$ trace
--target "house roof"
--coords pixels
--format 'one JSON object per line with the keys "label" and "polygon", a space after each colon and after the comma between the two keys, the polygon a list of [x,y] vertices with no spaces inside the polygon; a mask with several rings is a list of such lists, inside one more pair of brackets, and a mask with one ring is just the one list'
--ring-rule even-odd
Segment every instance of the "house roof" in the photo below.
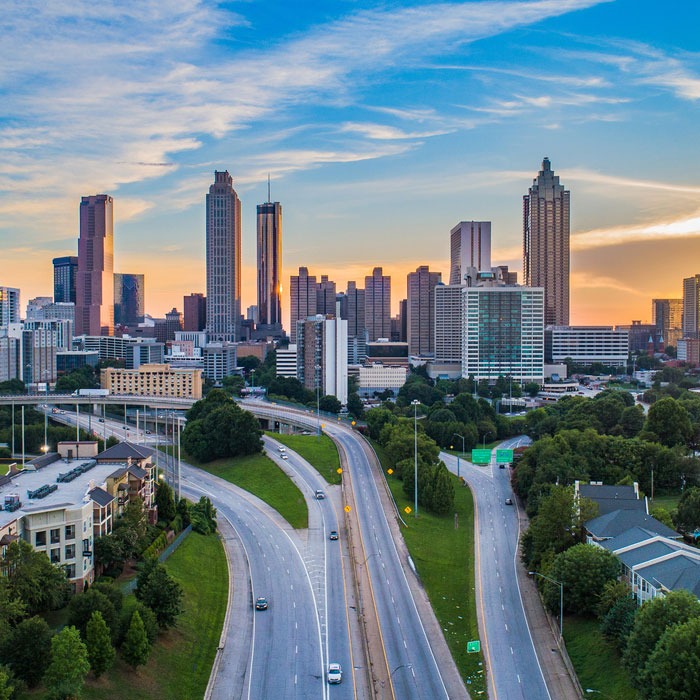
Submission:
{"label": "house roof", "polygon": [[673,546],[673,542],[669,540],[652,540],[648,544],[644,544],[624,552],[618,552],[617,556],[627,567],[632,568],[639,565],[673,553],[679,549]]}
{"label": "house roof", "polygon": [[147,471],[135,465],[128,466],[129,473],[134,476],[140,479],[145,479],[148,475]]}
{"label": "house roof", "polygon": [[137,460],[142,460],[151,456],[154,451],[150,448],[140,445],[136,445],[130,442],[126,441],[117,444],[98,454],[95,459],[102,461],[106,460],[111,461],[118,461],[130,459]]}
{"label": "house roof", "polygon": [[657,533],[644,527],[639,526],[635,526],[615,537],[607,539],[598,544],[604,548],[612,552],[637,544],[657,536]]}
{"label": "house roof", "polygon": [[657,534],[674,539],[680,537],[680,535],[662,523],[643,511],[637,510],[618,509],[599,516],[585,523],[586,530],[596,539],[607,539],[616,537],[635,527],[639,527]]}
{"label": "house roof", "polygon": [[640,510],[646,513],[646,503],[644,499],[639,499],[633,486],[612,485],[580,484],[578,488],[579,495],[590,499],[597,503],[599,507],[599,515],[603,515],[618,510]]}
{"label": "house roof", "polygon": [[684,553],[676,557],[661,562],[653,563],[645,567],[639,567],[637,571],[644,579],[656,586],[662,586],[670,591],[679,590],[687,590],[693,593],[696,597],[700,597],[700,560]]}
{"label": "house roof", "polygon": [[99,487],[97,487],[88,492],[91,498],[91,499],[101,506],[104,507],[108,505],[115,500],[114,496],[113,496],[103,489]]}

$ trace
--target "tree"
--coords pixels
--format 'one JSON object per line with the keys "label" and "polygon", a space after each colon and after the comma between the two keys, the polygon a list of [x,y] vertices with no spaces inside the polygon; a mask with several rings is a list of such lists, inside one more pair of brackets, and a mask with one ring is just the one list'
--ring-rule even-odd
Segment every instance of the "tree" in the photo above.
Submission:
{"label": "tree", "polygon": [[68,608],[68,624],[74,626],[80,633],[82,638],[86,638],[88,624],[95,612],[99,612],[102,619],[109,628],[112,639],[116,638],[118,630],[118,616],[113,603],[106,595],[98,590],[92,588],[71,598]]}
{"label": "tree", "polygon": [[143,622],[137,610],[133,612],[129,628],[121,648],[121,653],[125,661],[135,669],[140,665],[145,665],[150,654],[150,645]]}
{"label": "tree", "polygon": [[96,538],[94,542],[95,565],[99,568],[109,570],[115,567],[122,567],[126,559],[124,543],[122,539],[112,534],[108,534]]}
{"label": "tree", "polygon": [[51,700],[68,700],[79,697],[82,688],[86,677],[90,669],[87,647],[83,642],[77,629],[68,625],[54,636],[51,642],[51,660],[44,676],[44,682]]}
{"label": "tree", "polygon": [[130,559],[139,555],[148,544],[147,529],[147,518],[142,499],[137,497],[130,499],[120,518],[116,521],[112,534],[121,543],[124,559]]}
{"label": "tree", "polygon": [[192,529],[201,534],[206,535],[216,531],[217,527],[216,518],[216,510],[213,506],[209,498],[202,496],[197,504],[192,505],[189,510]]}
{"label": "tree", "polygon": [[678,526],[684,530],[691,532],[700,526],[700,488],[696,487],[692,487],[685,490],[679,502],[675,521]]}
{"label": "tree", "polygon": [[[564,584],[564,611],[581,615],[594,614],[597,601],[607,582],[615,580],[620,572],[620,561],[610,552],[595,545],[580,543],[555,556],[550,576]],[[557,610],[559,606],[559,590],[551,586],[545,588],[545,598],[551,610]]]}
{"label": "tree", "polygon": [[600,593],[596,606],[596,613],[599,618],[603,619],[619,600],[626,599],[631,597],[631,592],[627,584],[623,581],[615,580],[611,580],[606,583]]}
{"label": "tree", "polygon": [[431,509],[435,514],[444,515],[453,511],[454,507],[454,485],[444,463],[441,460],[434,470],[433,476],[432,499]]}
{"label": "tree", "polygon": [[177,513],[176,509],[173,489],[169,485],[164,479],[159,479],[156,487],[155,498],[155,503],[157,507],[159,519],[168,523],[174,519]]}
{"label": "tree", "polygon": [[152,646],[157,639],[160,630],[157,620],[153,611],[144,604],[132,597],[128,599],[127,603],[122,611],[120,615],[120,628],[117,647],[123,644],[130,627],[134,613],[137,612],[141,618],[149,643]]}
{"label": "tree", "polygon": [[0,383],[0,395],[17,395],[26,394],[27,392],[25,385],[20,379],[11,379]]}
{"label": "tree", "polygon": [[635,405],[624,409],[620,418],[620,429],[623,436],[629,438],[634,437],[640,433],[644,426],[645,419],[644,412],[641,406]]}
{"label": "tree", "polygon": [[174,625],[177,617],[182,611],[182,600],[183,592],[181,587],[167,572],[166,568],[154,560],[148,560],[144,562],[143,567],[138,577],[134,595],[154,612],[160,628],[166,628]]}
{"label": "tree", "polygon": [[656,506],[650,510],[650,515],[668,527],[674,530],[675,526],[672,517],[669,511],[665,508],[661,506]]}
{"label": "tree", "polygon": [[325,395],[319,398],[319,410],[329,413],[338,414],[342,408],[342,404],[335,396],[331,395]]}
{"label": "tree", "polygon": [[365,411],[365,419],[367,423],[369,434],[372,439],[378,440],[385,425],[389,423],[395,423],[397,420],[396,416],[389,410],[385,408],[373,408]]}
{"label": "tree", "polygon": [[2,652],[3,661],[7,664],[16,676],[26,682],[28,686],[32,687],[38,684],[42,677],[47,666],[50,654],[52,633],[46,621],[38,616],[35,616],[19,623],[13,631]]}
{"label": "tree", "polygon": [[632,630],[628,638],[623,657],[623,662],[629,673],[632,683],[637,689],[641,689],[643,682],[643,671],[646,664],[665,630],[694,619],[700,617],[700,603],[694,595],[687,591],[672,591],[664,597],[658,597],[645,603],[636,615]]}
{"label": "tree", "polygon": [[630,596],[629,591],[626,597],[618,599],[602,619],[600,628],[603,635],[614,643],[618,649],[623,649],[634,625],[635,617],[639,609],[635,599]]}
{"label": "tree", "polygon": [[11,676],[4,667],[0,667],[0,700],[11,700],[14,694],[15,688],[14,684],[12,682]]}
{"label": "tree", "polygon": [[700,697],[700,618],[696,618],[668,629],[661,638],[646,663],[639,686],[642,697],[652,700],[681,700]]}
{"label": "tree", "polygon": [[650,407],[647,417],[645,430],[656,436],[661,444],[670,447],[677,445],[685,445],[692,434],[692,427],[688,413],[680,403],[668,396],[659,400]]}
{"label": "tree", "polygon": [[93,612],[87,625],[86,636],[86,642],[90,667],[96,677],[98,677],[111,668],[116,655],[112,642],[110,631],[104,619],[99,611]]}
{"label": "tree", "polygon": [[361,400],[359,396],[356,392],[351,392],[348,396],[347,408],[350,415],[358,419],[362,419],[364,412],[364,407]]}

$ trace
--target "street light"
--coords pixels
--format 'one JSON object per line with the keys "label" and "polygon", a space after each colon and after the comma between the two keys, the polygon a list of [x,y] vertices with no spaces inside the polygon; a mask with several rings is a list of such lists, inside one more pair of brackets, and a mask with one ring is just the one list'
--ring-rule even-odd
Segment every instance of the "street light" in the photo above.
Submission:
{"label": "street light", "polygon": [[488,431],[484,433],[484,434],[482,437],[482,448],[486,449],[485,448],[485,440],[487,435],[491,437],[491,433]]}
{"label": "street light", "polygon": [[[459,434],[455,433],[454,432],[453,437],[455,436],[461,438],[462,442],[462,456],[464,456],[465,450],[465,437]],[[457,461],[457,473],[458,479],[460,476],[460,458],[458,454]]]}
{"label": "street light", "polygon": [[320,441],[321,430],[320,417],[320,400],[319,396],[320,380],[320,372],[322,368],[321,365],[316,364],[314,369],[315,369],[316,396],[317,408],[317,435]]}
{"label": "street light", "polygon": [[[402,664],[393,669],[390,673],[389,680],[390,684],[393,689],[393,684],[392,682],[394,673],[402,668],[412,669],[413,668],[412,664]],[[382,679],[381,683],[382,693],[382,700],[384,697],[384,689],[385,683]]]}
{"label": "street light", "polygon": [[560,632],[560,640],[563,639],[563,583],[552,578],[539,572],[534,571],[530,571],[527,573],[531,576],[539,576],[559,586],[560,588],[560,626],[559,624]]}
{"label": "street light", "polygon": [[417,406],[421,403],[415,398],[411,403],[414,408],[414,508],[415,512],[414,517],[418,517],[418,473],[417,464],[418,466],[417,457]]}

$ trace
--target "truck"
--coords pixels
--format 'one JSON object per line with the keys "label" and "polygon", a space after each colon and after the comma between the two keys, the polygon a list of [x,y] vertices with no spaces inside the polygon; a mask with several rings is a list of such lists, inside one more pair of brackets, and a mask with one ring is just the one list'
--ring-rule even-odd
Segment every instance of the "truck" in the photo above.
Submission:
{"label": "truck", "polygon": [[109,395],[109,389],[93,389],[85,388],[83,389],[78,389],[72,393],[73,396],[86,397],[101,397]]}

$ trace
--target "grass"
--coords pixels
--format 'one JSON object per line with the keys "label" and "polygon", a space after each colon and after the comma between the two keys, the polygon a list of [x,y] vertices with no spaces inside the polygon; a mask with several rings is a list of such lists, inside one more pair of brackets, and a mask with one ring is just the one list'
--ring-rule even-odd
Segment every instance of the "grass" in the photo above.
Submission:
{"label": "grass", "polygon": [[336,446],[328,436],[324,435],[319,436],[315,435],[285,435],[273,433],[267,433],[273,438],[299,454],[303,458],[310,463],[329,484],[340,484],[341,476],[337,471],[340,467],[340,460]]}
{"label": "grass", "polygon": [[[479,639],[476,609],[474,567],[474,507],[471,490],[459,484],[456,476],[452,475],[455,491],[454,511],[457,515],[457,528],[454,515],[438,516],[422,511],[417,519],[410,514],[404,517],[408,527],[403,529],[404,538],[443,631],[452,655],[472,697],[476,697],[480,691],[486,691],[482,653],[470,654],[466,652],[467,642]],[[401,481],[392,476],[387,476],[387,481],[399,509],[403,513],[405,506],[413,507],[413,501],[404,494]],[[381,447],[374,446],[381,461],[386,464]]]}
{"label": "grass", "polygon": [[135,671],[121,660],[104,676],[96,680],[90,676],[81,696],[84,700],[185,700],[204,696],[219,640],[226,608],[228,592],[228,571],[222,544],[218,538],[191,533],[165,563],[168,571],[184,589],[184,612],[178,620],[177,626],[161,635],[153,648],[147,665]]}
{"label": "grass", "polygon": [[670,512],[677,508],[680,499],[682,494],[679,492],[675,494],[657,495],[656,493],[654,499],[650,504],[650,509],[657,507],[662,507]]}
{"label": "grass", "polygon": [[266,455],[259,454],[242,457],[221,459],[205,463],[200,462],[183,451],[181,456],[184,461],[240,487],[258,497],[277,511],[295,529],[308,528],[308,509],[302,493],[286,474]]}
{"label": "grass", "polygon": [[582,687],[594,689],[601,692],[586,695],[592,697],[596,696],[613,700],[636,700],[637,694],[630,684],[627,674],[621,665],[620,655],[612,644],[608,643],[599,630],[599,624],[596,620],[571,616],[564,619],[564,636],[568,652]]}

